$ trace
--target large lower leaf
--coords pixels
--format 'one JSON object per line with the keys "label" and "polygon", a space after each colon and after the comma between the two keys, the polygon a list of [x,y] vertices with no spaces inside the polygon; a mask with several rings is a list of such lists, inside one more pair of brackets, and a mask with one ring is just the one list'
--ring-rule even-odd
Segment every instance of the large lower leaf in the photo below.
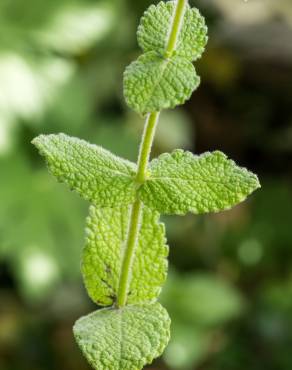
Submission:
{"label": "large lower leaf", "polygon": [[67,183],[71,188],[77,192],[84,198],[100,206],[116,206],[120,204],[129,204],[133,202],[135,197],[136,186],[134,181],[136,166],[130,162],[116,156],[101,147],[90,144],[83,140],[62,134],[55,135],[41,135],[33,140],[33,144],[39,149],[41,154],[45,157],[50,171],[59,181]]}
{"label": "large lower leaf", "polygon": [[106,308],[92,313],[78,320],[73,329],[75,337],[83,353],[91,365],[97,370],[138,370],[142,369],[144,365],[151,363],[153,359],[161,355],[169,340],[170,334],[170,320],[166,310],[158,303],[135,306],[127,306],[121,309]]}
{"label": "large lower leaf", "polygon": [[197,214],[209,212],[216,212],[228,209],[244,200],[250,194],[260,186],[257,176],[243,168],[238,166],[224,154],[218,151],[212,153],[208,152],[200,156],[193,155],[192,153],[181,150],[176,150],[171,154],[164,154],[151,162],[150,167],[150,177],[139,191],[141,199],[146,205],[162,213],[169,214],[183,214],[190,212]]}
{"label": "large lower leaf", "polygon": [[124,94],[128,105],[137,112],[142,114],[159,111],[163,109],[172,108],[185,102],[191,95],[195,88],[197,88],[201,80],[196,73],[195,69],[191,62],[184,58],[179,56],[173,56],[167,60],[155,52],[149,52],[139,57],[138,60],[130,64],[127,68],[124,74]]}
{"label": "large lower leaf", "polygon": [[[97,304],[106,306],[115,303],[117,295],[120,274],[128,228],[129,218],[129,207],[111,208],[99,208],[92,206],[90,208],[90,214],[87,220],[87,226],[86,245],[83,252],[82,271],[86,287],[90,296]],[[166,245],[164,224],[159,223],[159,214],[145,207],[144,206],[140,229],[132,271],[127,304],[134,304],[148,302],[156,299],[166,278],[167,270],[167,264],[168,246]]]}
{"label": "large lower leaf", "polygon": [[[164,55],[169,33],[169,29],[175,9],[175,1],[169,1],[167,2],[161,2],[156,5],[151,5],[145,13],[141,20],[138,30],[138,42],[140,46],[145,52],[152,51],[157,51]],[[177,55],[182,56],[191,61],[193,61],[199,58],[203,52],[208,39],[207,36],[207,29],[204,18],[200,14],[198,10],[187,5],[182,25],[181,31],[179,35],[176,51]]]}

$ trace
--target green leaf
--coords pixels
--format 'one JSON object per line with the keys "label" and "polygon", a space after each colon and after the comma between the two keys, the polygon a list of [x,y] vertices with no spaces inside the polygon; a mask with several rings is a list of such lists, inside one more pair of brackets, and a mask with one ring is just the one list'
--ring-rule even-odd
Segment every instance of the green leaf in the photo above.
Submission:
{"label": "green leaf", "polygon": [[[169,29],[175,9],[175,1],[170,1],[168,2],[161,2],[157,5],[151,5],[142,18],[138,31],[138,42],[140,46],[145,52],[156,51],[164,55],[166,47]],[[204,18],[200,14],[198,10],[187,5],[187,7],[177,45],[176,52],[177,55],[184,57],[191,61],[193,61],[201,57],[208,40],[207,33],[207,29]]]}
{"label": "green leaf", "polygon": [[200,156],[196,156],[189,152],[185,152],[182,150],[177,150],[170,154],[163,154],[158,159],[154,159],[150,165],[150,177],[143,186],[139,190],[141,200],[148,206],[159,211],[160,213],[171,214],[183,214],[190,212],[197,214],[203,213],[220,211],[228,209],[242,201],[250,194],[260,186],[257,176],[243,168],[237,166],[233,161],[228,159],[222,152],[216,151],[212,153],[208,152]]}
{"label": "green leaf", "polygon": [[45,157],[50,171],[58,180],[67,184],[84,198],[100,206],[115,206],[132,203],[135,197],[136,189],[134,178],[136,170],[136,166],[128,161],[115,156],[108,151],[98,146],[90,144],[83,140],[67,136],[62,133],[57,135],[41,135],[33,140],[33,144],[39,149],[41,154]]}
{"label": "green leaf", "polygon": [[161,355],[169,340],[170,334],[170,320],[166,310],[158,303],[136,306],[127,306],[121,309],[108,308],[96,311],[78,320],[75,324],[73,329],[75,337],[83,353],[95,370],[138,370],[142,369],[144,365],[149,364],[157,357]]}
{"label": "green leaf", "polygon": [[[103,306],[115,304],[118,288],[122,261],[129,219],[129,207],[109,208],[99,208],[92,206],[90,208],[90,214],[87,220],[87,227],[86,244],[83,252],[82,271],[86,287],[91,298],[98,304]],[[129,292],[127,303],[132,304],[143,303],[155,300],[158,296],[167,274],[167,264],[168,246],[166,245],[164,224],[158,222],[159,214],[156,212],[144,207],[143,214],[136,252],[132,270],[132,278],[130,283]]]}
{"label": "green leaf", "polygon": [[149,52],[141,56],[127,67],[124,74],[124,94],[127,104],[135,111],[142,114],[158,111],[169,108],[173,108],[189,99],[192,93],[199,86],[200,79],[197,75],[194,67],[191,62],[179,56],[174,56],[168,59],[163,58],[158,54],[154,52]]}

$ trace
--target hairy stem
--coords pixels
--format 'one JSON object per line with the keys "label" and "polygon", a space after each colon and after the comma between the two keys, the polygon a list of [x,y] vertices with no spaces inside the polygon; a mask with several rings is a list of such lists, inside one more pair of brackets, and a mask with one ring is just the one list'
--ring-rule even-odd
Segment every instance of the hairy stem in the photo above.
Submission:
{"label": "hairy stem", "polygon": [[123,259],[118,291],[117,304],[118,307],[122,307],[126,305],[128,290],[129,287],[131,270],[135,253],[135,249],[137,242],[139,232],[139,228],[142,211],[143,206],[140,200],[136,200],[132,206],[128,233],[126,247]]}
{"label": "hairy stem", "polygon": [[140,147],[139,155],[138,160],[138,167],[136,179],[138,183],[142,183],[146,180],[147,176],[147,168],[149,161],[152,146],[154,138],[155,132],[156,127],[159,120],[160,112],[156,112],[148,115],[146,119],[145,126]]}
{"label": "hairy stem", "polygon": [[177,0],[176,5],[175,11],[172,23],[166,48],[165,55],[167,58],[171,57],[176,48],[178,39],[182,25],[186,8],[186,6],[188,2],[188,0]]}
{"label": "hairy stem", "polygon": [[[137,198],[131,208],[128,232],[122,264],[118,290],[117,303],[116,302],[117,307],[122,307],[126,305],[131,276],[132,267],[135,255],[135,251],[138,240],[141,219],[142,215],[143,205]],[[160,112],[154,112],[147,115],[142,138],[140,148],[137,166],[138,166],[136,178],[137,183],[140,184],[146,181],[147,177],[147,170],[156,128],[159,118]],[[177,0],[176,6],[172,23],[170,29],[165,56],[170,57],[175,50],[178,38],[186,8],[187,0]]]}
{"label": "hairy stem", "polygon": [[[118,291],[117,304],[118,307],[122,307],[126,305],[127,297],[131,276],[132,266],[135,254],[135,248],[137,243],[143,206],[140,200],[137,199],[132,206],[131,209],[128,233],[123,259]],[[159,117],[159,113],[155,112],[148,115],[146,119],[144,130],[141,142],[138,160],[138,167],[136,179],[139,184],[145,181],[147,176],[147,168],[148,164],[156,127]]]}

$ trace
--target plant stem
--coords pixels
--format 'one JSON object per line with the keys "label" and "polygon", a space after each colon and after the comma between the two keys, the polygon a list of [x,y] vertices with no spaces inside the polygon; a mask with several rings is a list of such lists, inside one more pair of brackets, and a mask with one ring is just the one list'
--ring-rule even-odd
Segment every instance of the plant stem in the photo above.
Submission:
{"label": "plant stem", "polygon": [[165,55],[167,58],[171,57],[176,48],[178,39],[182,25],[184,17],[186,6],[188,2],[188,0],[177,0],[176,5],[175,11],[172,23],[172,27],[171,27],[167,44],[166,49]]}
{"label": "plant stem", "polygon": [[142,183],[146,180],[147,176],[147,168],[149,161],[152,146],[154,138],[155,132],[156,127],[159,120],[160,112],[156,112],[148,115],[146,119],[145,126],[140,147],[139,155],[138,160],[138,167],[136,179],[138,183]]}
{"label": "plant stem", "polygon": [[[129,226],[124,256],[123,257],[121,272],[119,283],[117,302],[117,307],[122,307],[126,305],[127,297],[131,277],[131,273],[135,252],[135,248],[137,244],[140,224],[143,206],[141,201],[137,199],[132,206],[130,216]],[[151,149],[155,133],[156,126],[159,119],[159,113],[155,112],[148,115],[146,119],[145,126],[141,142],[138,160],[138,167],[136,179],[139,184],[145,181],[147,176],[147,166],[148,166]]]}
{"label": "plant stem", "polygon": [[129,285],[130,284],[131,272],[133,262],[135,254],[135,249],[137,242],[138,238],[140,221],[142,213],[142,208],[143,206],[141,200],[136,200],[132,206],[131,211],[127,241],[124,255],[123,259],[118,291],[117,304],[118,307],[122,307],[126,305]]}
{"label": "plant stem", "polygon": [[[140,225],[142,216],[143,204],[139,199],[136,199],[131,208],[127,237],[119,281],[117,300],[116,304],[118,308],[126,305],[129,287],[131,279],[131,271],[135,255],[135,251],[138,240]],[[160,112],[154,112],[147,115],[140,147],[137,165],[137,171],[136,180],[138,184],[141,184],[147,180],[147,169],[156,128],[159,118]],[[170,57],[175,50],[185,11],[187,0],[177,0],[176,6],[167,44],[165,56]]]}

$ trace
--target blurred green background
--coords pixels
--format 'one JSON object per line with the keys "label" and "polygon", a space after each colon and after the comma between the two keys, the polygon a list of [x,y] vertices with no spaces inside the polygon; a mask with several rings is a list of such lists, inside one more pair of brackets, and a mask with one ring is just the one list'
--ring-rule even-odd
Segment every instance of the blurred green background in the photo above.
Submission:
{"label": "blurred green background", "polygon": [[[197,67],[203,83],[183,108],[162,113],[153,155],[179,147],[198,153],[218,149],[259,175],[263,187],[246,202],[222,214],[165,218],[170,249],[170,275],[161,299],[172,316],[172,340],[163,357],[155,362],[149,369],[192,370],[292,370],[292,57],[292,0],[192,0],[191,5],[198,6],[207,19],[210,39],[207,50]],[[63,132],[97,143],[131,160],[135,160],[143,121],[126,107],[122,95],[122,74],[126,65],[140,54],[134,34],[140,17],[152,0],[0,0],[0,329],[0,370],[84,370],[89,369],[72,337],[72,325],[76,319],[94,309],[83,287],[79,267],[87,205],[48,175],[44,163],[30,143],[31,139],[40,133]]]}

